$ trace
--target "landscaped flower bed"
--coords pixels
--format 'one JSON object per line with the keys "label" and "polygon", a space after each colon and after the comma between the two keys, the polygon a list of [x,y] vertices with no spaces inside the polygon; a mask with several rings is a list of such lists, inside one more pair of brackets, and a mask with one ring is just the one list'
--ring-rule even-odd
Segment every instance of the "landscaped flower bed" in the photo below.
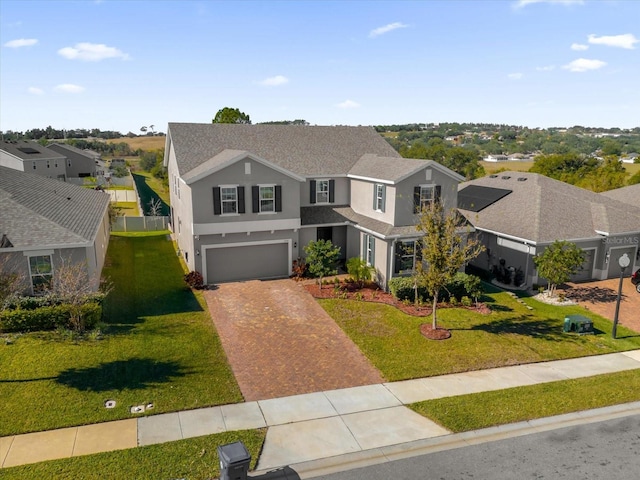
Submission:
{"label": "landscaped flower bed", "polygon": [[[361,285],[355,282],[343,281],[337,283],[333,282],[320,286],[317,282],[307,283],[303,286],[316,298],[338,298],[352,300],[382,303],[394,306],[409,315],[423,317],[430,316],[432,312],[431,303],[416,304],[412,302],[404,301],[400,301],[390,294],[380,289],[378,285],[372,282],[366,282]],[[452,305],[448,303],[440,303],[437,308],[462,308],[486,314],[492,312],[485,304],[481,303],[472,306]]]}

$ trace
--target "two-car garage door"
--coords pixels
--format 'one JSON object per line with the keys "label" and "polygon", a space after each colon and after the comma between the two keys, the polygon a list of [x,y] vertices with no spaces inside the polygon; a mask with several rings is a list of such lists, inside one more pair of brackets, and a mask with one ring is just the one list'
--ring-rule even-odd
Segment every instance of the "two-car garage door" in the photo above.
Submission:
{"label": "two-car garage door", "polygon": [[205,282],[211,284],[256,279],[282,278],[289,276],[290,270],[289,241],[283,241],[275,243],[265,243],[259,242],[203,247],[206,265]]}

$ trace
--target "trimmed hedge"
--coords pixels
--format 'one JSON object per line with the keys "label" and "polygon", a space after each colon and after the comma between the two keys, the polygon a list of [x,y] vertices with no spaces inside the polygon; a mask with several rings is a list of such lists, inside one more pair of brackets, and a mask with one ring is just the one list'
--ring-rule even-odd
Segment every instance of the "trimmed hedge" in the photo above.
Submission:
{"label": "trimmed hedge", "polygon": [[[0,312],[0,332],[22,332],[46,330],[51,330],[60,327],[72,329],[73,327],[70,321],[71,314],[70,313],[72,307],[68,304],[58,304],[29,309],[22,308],[12,309],[6,309]],[[100,320],[102,316],[102,306],[96,302],[82,305],[81,309],[85,324],[85,328],[89,329],[95,326]]]}
{"label": "trimmed hedge", "polygon": [[[461,301],[463,297],[473,298],[478,292],[481,287],[479,278],[475,276],[459,272],[454,278],[444,289],[439,292],[439,300],[444,302],[449,301],[451,297],[455,298],[457,301]],[[389,280],[389,288],[393,296],[401,301],[406,300],[413,302],[415,301],[414,281],[412,277],[396,277]],[[424,287],[418,287],[418,297],[424,301],[431,300],[431,296]]]}

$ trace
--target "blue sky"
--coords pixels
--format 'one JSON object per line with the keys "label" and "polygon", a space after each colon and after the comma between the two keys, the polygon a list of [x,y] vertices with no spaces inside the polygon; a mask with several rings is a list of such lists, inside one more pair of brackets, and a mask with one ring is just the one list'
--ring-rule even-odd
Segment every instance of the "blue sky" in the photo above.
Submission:
{"label": "blue sky", "polygon": [[93,128],[139,133],[141,126],[155,125],[157,131],[166,131],[167,122],[209,122],[221,107],[236,107],[249,114],[253,122],[301,119],[320,125],[366,125],[441,122],[481,122],[543,127],[575,125],[630,128],[640,126],[640,1],[629,0],[364,1],[114,1],[0,0],[0,130],[22,130],[50,125],[56,128]]}

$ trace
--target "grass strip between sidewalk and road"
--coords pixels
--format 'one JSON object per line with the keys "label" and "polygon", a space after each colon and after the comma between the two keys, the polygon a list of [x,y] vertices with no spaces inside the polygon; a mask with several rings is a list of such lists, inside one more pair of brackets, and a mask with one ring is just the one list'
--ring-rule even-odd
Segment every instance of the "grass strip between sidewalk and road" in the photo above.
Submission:
{"label": "grass strip between sidewalk and road", "polygon": [[27,465],[0,469],[0,477],[21,480],[61,478],[91,480],[126,479],[147,480],[170,479],[201,479],[218,478],[220,474],[219,461],[217,451],[218,446],[238,441],[243,442],[251,456],[251,469],[255,469],[266,433],[265,429],[228,432],[161,444],[50,461]]}
{"label": "grass strip between sidewalk and road", "polygon": [[455,433],[468,431],[603,407],[638,401],[640,401],[640,370],[636,369],[622,372],[507,389],[431,400],[410,404],[410,408]]}

